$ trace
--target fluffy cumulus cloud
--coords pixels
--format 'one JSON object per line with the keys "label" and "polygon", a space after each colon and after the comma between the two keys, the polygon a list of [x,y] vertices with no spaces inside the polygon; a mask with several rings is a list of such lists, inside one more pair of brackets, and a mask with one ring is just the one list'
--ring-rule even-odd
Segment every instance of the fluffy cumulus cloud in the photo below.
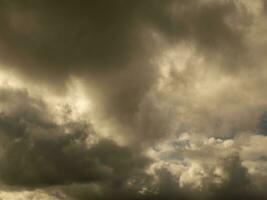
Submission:
{"label": "fluffy cumulus cloud", "polygon": [[266,189],[267,185],[267,72],[266,68],[267,30],[265,25],[267,14],[267,0],[139,0],[71,0],[67,1],[53,0],[0,0],[0,200],[111,200],[115,199],[136,200],[159,200],[163,199],[196,200],[223,200],[227,199],[262,200],[267,199]]}

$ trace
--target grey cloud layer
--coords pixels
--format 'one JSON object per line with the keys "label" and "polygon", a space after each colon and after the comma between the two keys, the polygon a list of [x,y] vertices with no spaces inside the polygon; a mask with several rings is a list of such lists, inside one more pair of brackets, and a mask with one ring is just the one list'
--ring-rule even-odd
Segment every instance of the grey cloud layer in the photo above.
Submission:
{"label": "grey cloud layer", "polygon": [[[167,40],[194,40],[201,48],[227,54],[229,56],[237,56],[229,53],[242,46],[242,36],[239,31],[226,21],[228,17],[231,23],[237,23],[242,27],[242,21],[237,21],[238,13],[245,17],[246,12],[242,13],[234,1],[190,1],[179,0],[155,1],[148,0],[144,1],[124,1],[116,0],[108,2],[102,1],[68,1],[63,3],[59,1],[27,1],[23,3],[19,1],[1,1],[1,22],[2,28],[1,33],[2,55],[7,55],[6,60],[20,65],[22,69],[48,79],[66,77],[71,73],[83,70],[106,72],[110,70],[116,70],[121,67],[125,68],[134,60],[139,59],[148,60],[151,55],[151,46],[147,31],[151,29],[164,35]],[[9,56],[13,56],[10,61]]]}
{"label": "grey cloud layer", "polygon": [[[151,61],[158,56],[166,46],[179,42],[183,42],[197,46],[200,52],[212,60],[222,56],[224,61],[231,62],[244,52],[241,31],[234,28],[237,23],[240,27],[244,23],[239,20],[239,15],[246,17],[246,13],[240,12],[237,5],[231,1],[186,1],[182,0],[152,1],[125,1],[116,0],[107,2],[103,1],[68,1],[63,3],[59,1],[28,1],[24,2],[16,1],[1,1],[1,24],[2,28],[0,33],[2,62],[9,66],[13,67],[29,79],[33,79],[40,83],[49,83],[61,91],[65,81],[72,75],[79,75],[87,79],[90,87],[96,88],[97,94],[94,98],[101,102],[100,106],[109,117],[116,117],[122,123],[133,123],[133,115],[138,111],[138,106],[147,92],[158,80],[158,66]],[[162,46],[156,42],[158,37],[163,39],[167,44]],[[236,68],[237,62],[228,68]],[[233,26],[227,22],[228,17]]]}
{"label": "grey cloud layer", "polygon": [[[266,84],[267,71],[265,54],[266,50],[266,1],[256,0],[252,2],[245,0],[94,0],[71,0],[67,1],[53,0],[0,0],[0,73],[10,73],[20,80],[21,86],[17,88],[4,83],[0,88],[0,186],[7,192],[30,190],[39,194],[39,189],[54,198],[71,200],[104,199],[156,199],[207,200],[234,199],[259,200],[267,198],[267,194],[262,190],[267,184],[264,180],[267,176],[264,172],[267,168],[264,145],[266,141],[266,111],[267,107]],[[64,119],[57,121],[56,117],[68,116],[72,111],[67,109],[51,111],[52,99],[60,96],[67,99],[69,85],[73,79],[78,79],[85,89],[85,96],[90,103],[90,113],[74,120]],[[173,139],[188,134],[193,136],[188,139]],[[36,88],[49,93],[36,92]],[[241,134],[249,134],[247,138]],[[95,137],[97,141],[90,141]]]}

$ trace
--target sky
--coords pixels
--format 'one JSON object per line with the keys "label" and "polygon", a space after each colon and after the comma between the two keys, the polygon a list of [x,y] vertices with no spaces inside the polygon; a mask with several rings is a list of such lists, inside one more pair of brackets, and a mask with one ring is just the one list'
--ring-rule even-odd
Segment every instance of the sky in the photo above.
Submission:
{"label": "sky", "polygon": [[267,195],[267,39],[267,0],[64,0],[0,0],[0,200],[139,200],[267,200]]}

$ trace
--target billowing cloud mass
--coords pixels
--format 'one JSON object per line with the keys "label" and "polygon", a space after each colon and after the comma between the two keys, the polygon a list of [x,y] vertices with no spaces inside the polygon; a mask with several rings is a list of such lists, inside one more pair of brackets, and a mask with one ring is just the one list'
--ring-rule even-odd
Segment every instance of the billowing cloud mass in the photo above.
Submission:
{"label": "billowing cloud mass", "polygon": [[136,200],[237,200],[267,200],[267,70],[266,66],[267,38],[266,20],[267,14],[267,1],[263,0],[80,0],[23,0],[0,0],[0,200],[111,200],[115,199]]}

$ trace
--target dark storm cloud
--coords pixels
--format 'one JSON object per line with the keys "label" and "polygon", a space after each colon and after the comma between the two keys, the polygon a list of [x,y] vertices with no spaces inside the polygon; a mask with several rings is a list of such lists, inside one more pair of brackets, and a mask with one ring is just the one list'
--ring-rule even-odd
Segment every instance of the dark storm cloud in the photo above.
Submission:
{"label": "dark storm cloud", "polygon": [[100,187],[100,192],[94,189],[94,186],[92,185],[71,186],[66,188],[67,189],[66,194],[74,199],[81,200],[93,199],[110,200],[116,199],[139,200],[162,200],[167,198],[171,200],[177,199],[184,200],[191,200],[190,195],[184,193],[187,191],[184,191],[178,187],[175,182],[173,178],[167,171],[163,170],[159,172],[160,180],[160,184],[157,189],[158,191],[157,193],[153,192],[145,194],[140,193],[136,190],[132,188],[126,187],[116,188],[112,188],[105,186]]}
{"label": "dark storm cloud", "polygon": [[[0,90],[1,106],[6,103],[5,110],[0,115],[1,160],[0,169],[0,173],[1,181],[8,185],[24,187],[37,187],[75,183],[86,183],[102,181],[108,181],[116,185],[124,184],[125,181],[135,173],[140,173],[149,162],[146,158],[134,153],[126,147],[121,147],[111,140],[101,140],[89,148],[86,143],[87,137],[95,133],[90,124],[79,122],[71,122],[61,125],[57,124],[51,120],[44,119],[43,115],[48,116],[48,112],[41,100],[37,100],[30,97],[26,91],[2,89]],[[18,102],[24,102],[21,108]]]}
{"label": "dark storm cloud", "polygon": [[227,157],[221,160],[221,164],[227,176],[227,180],[221,184],[218,185],[214,184],[206,184],[202,190],[203,191],[190,190],[183,188],[178,189],[177,186],[172,187],[171,184],[173,181],[173,176],[169,175],[169,177],[166,173],[161,177],[162,181],[162,184],[164,184],[164,180],[165,178],[165,186],[163,190],[161,190],[162,194],[160,195],[156,196],[155,195],[153,199],[163,199],[170,195],[170,199],[176,199],[178,198],[192,200],[223,200],[227,199],[232,200],[237,199],[252,200],[257,199],[262,200],[266,199],[267,195],[266,193],[259,192],[255,187],[251,184],[250,177],[246,168],[242,166],[241,161],[238,154],[234,154]]}
{"label": "dark storm cloud", "polygon": [[116,188],[111,188],[106,185],[102,185],[97,187],[97,185],[75,185],[65,187],[66,194],[73,198],[78,200],[95,199],[107,200],[118,199],[125,199],[138,200],[136,199],[145,200],[161,200],[165,199],[176,200],[176,199],[183,200],[223,200],[227,199],[232,200],[236,199],[253,200],[262,200],[266,199],[267,195],[266,193],[257,191],[253,185],[251,184],[247,170],[241,165],[241,161],[238,155],[233,155],[222,160],[222,165],[228,177],[226,181],[222,184],[218,185],[206,185],[204,189],[200,190],[194,190],[186,188],[182,188],[177,185],[177,181],[167,170],[163,169],[159,170],[157,173],[159,177],[159,183],[153,191],[142,194],[138,193],[138,191],[126,187]]}
{"label": "dark storm cloud", "polygon": [[228,177],[226,181],[221,185],[217,186],[211,186],[210,189],[209,197],[205,197],[204,199],[219,200],[229,199],[230,200],[238,199],[251,200],[260,199],[258,200],[263,200],[267,198],[267,194],[266,193],[261,191],[252,184],[250,177],[247,170],[243,165],[242,167],[242,161],[237,153],[233,155],[226,158],[222,161],[222,165]]}
{"label": "dark storm cloud", "polygon": [[[162,4],[156,9],[152,10],[150,21],[154,26],[156,30],[162,33],[168,41],[175,44],[178,42],[187,42],[197,46],[199,52],[209,59],[213,59],[213,57],[222,56],[224,61],[229,62],[236,61],[245,53],[244,49],[245,46],[242,29],[239,29],[234,26],[247,26],[250,22],[250,18],[243,6],[240,10],[238,2],[234,1],[186,1],[182,0],[178,1],[170,1],[162,7]],[[238,64],[237,62],[233,66],[227,66],[233,68]],[[239,20],[242,15],[243,20]],[[228,67],[224,65],[223,67]]]}
{"label": "dark storm cloud", "polygon": [[259,126],[258,131],[260,134],[266,135],[267,133],[267,112],[264,112],[260,117],[259,121],[259,125],[257,126]]}
{"label": "dark storm cloud", "polygon": [[1,1],[1,27],[2,54],[16,61],[15,65],[19,63],[19,67],[28,72],[36,74],[40,77],[51,79],[66,78],[70,73],[79,71],[83,69],[87,69],[91,71],[101,71],[121,67],[128,64],[135,56],[143,54],[145,49],[138,40],[140,35],[137,24],[138,19],[135,19],[136,11],[139,1],[122,1],[118,0],[112,1],[59,1],[32,1],[30,0],[23,3],[19,1],[7,2],[9,1]]}
{"label": "dark storm cloud", "polygon": [[[41,188],[48,188],[48,194],[52,187],[57,188],[66,195],[70,199],[76,200],[97,199],[110,200],[119,198],[136,200],[169,199],[194,200],[200,199],[207,200],[229,199],[262,200],[266,199],[266,195],[263,191],[258,191],[251,182],[247,169],[242,166],[239,156],[235,154],[221,161],[221,165],[226,174],[226,181],[218,185],[211,183],[207,183],[202,191],[179,187],[176,177],[170,174],[168,170],[162,168],[157,171],[158,180],[156,185],[152,176],[143,172],[151,161],[138,152],[127,147],[123,147],[110,140],[102,140],[88,147],[86,142],[89,136],[95,133],[92,126],[88,123],[78,122],[67,123],[60,125],[56,124],[49,116],[46,105],[43,101],[32,97],[24,90],[6,88],[0,90],[1,106],[5,105],[0,116],[0,136],[1,142],[0,161],[0,172],[1,184],[18,189]],[[140,193],[145,187],[147,190],[144,194]],[[22,102],[23,106],[19,103]]]}
{"label": "dark storm cloud", "polygon": [[[127,67],[131,62],[141,59],[143,64],[148,65],[147,61],[155,53],[152,49],[153,45],[150,40],[149,29],[157,33],[162,33],[167,40],[174,41],[187,40],[197,44],[202,50],[213,51],[236,57],[237,51],[242,50],[242,37],[240,32],[226,22],[227,17],[232,22],[236,22],[241,25],[243,21],[236,21],[239,14],[235,1],[205,1],[166,0],[124,1],[120,0],[104,1],[91,0],[87,1],[46,1],[40,0],[36,1],[28,0],[23,2],[19,1],[9,1],[1,0],[1,27],[0,36],[2,61],[10,63],[27,74],[35,74],[39,78],[59,80],[67,78],[70,74],[87,70],[91,73],[98,72],[105,73]],[[145,67],[150,71],[148,66],[140,66]]]}
{"label": "dark storm cloud", "polygon": [[263,10],[265,14],[267,11],[267,1],[266,0],[262,0],[263,4]]}
{"label": "dark storm cloud", "polygon": [[[59,91],[64,91],[64,84],[71,75],[82,77],[90,89],[92,101],[96,102],[95,106],[104,117],[114,119],[120,126],[124,125],[129,131],[137,128],[136,116],[140,110],[139,106],[148,92],[158,80],[159,68],[152,60],[157,57],[168,46],[184,43],[196,47],[199,53],[211,60],[217,60],[223,57],[223,63],[230,62],[231,66],[225,68],[230,70],[238,65],[240,55],[245,52],[242,31],[235,29],[236,25],[242,26],[246,20],[239,20],[246,16],[246,12],[241,12],[237,3],[233,1],[151,0],[131,0],[127,1],[119,0],[106,1],[102,0],[78,1],[27,0],[23,2],[17,0],[11,1],[0,0],[0,61],[5,65],[13,68],[31,81],[49,84],[50,88]],[[159,44],[157,37],[162,38],[165,44]],[[156,128],[152,128],[150,132],[156,132]],[[165,123],[166,119],[157,123]],[[160,129],[157,135],[162,134]]]}

